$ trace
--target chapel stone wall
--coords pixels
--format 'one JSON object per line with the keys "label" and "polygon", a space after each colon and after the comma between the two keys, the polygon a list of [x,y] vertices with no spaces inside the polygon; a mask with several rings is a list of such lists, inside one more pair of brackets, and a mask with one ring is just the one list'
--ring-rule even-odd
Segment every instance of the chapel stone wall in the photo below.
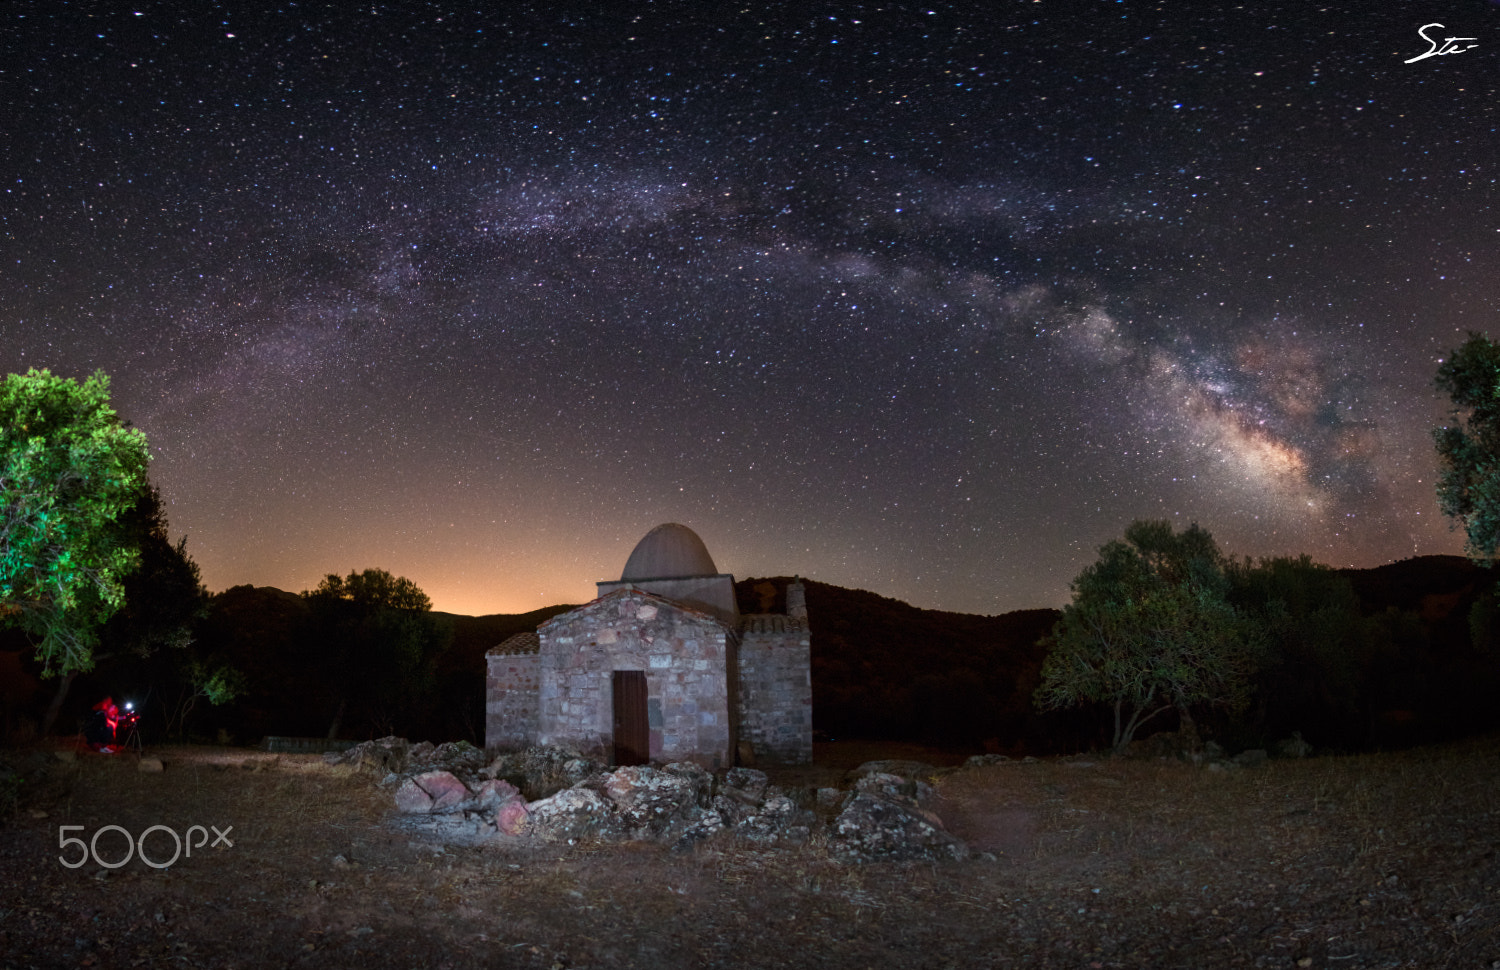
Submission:
{"label": "chapel stone wall", "polygon": [[691,760],[711,769],[731,766],[736,732],[728,699],[728,671],[733,669],[733,645],[729,628],[708,614],[681,608],[641,590],[622,589],[548,622],[542,629],[538,743],[568,745],[592,754],[610,756],[613,745],[613,671],[642,670],[646,676],[650,759],[664,762]]}
{"label": "chapel stone wall", "polygon": [[745,616],[739,644],[739,741],[751,744],[757,760],[791,764],[809,763],[812,759],[812,697],[810,673],[810,636],[806,622],[801,618],[777,614]]}
{"label": "chapel stone wall", "polygon": [[487,670],[485,745],[487,751],[517,750],[535,744],[538,730],[538,710],[540,675],[540,657],[536,654],[498,654],[492,652],[486,656]]}

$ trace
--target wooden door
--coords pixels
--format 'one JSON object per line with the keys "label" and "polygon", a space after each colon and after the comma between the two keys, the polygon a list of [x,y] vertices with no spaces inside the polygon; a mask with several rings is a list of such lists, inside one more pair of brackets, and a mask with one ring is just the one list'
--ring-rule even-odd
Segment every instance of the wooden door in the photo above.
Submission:
{"label": "wooden door", "polygon": [[613,755],[615,765],[641,765],[649,762],[649,737],[646,676],[644,671],[621,670],[613,672]]}

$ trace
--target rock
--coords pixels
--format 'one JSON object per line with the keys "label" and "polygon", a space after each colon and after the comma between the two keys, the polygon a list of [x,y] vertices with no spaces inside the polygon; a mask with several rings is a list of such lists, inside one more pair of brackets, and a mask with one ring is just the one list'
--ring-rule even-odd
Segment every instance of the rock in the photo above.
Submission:
{"label": "rock", "polygon": [[537,746],[518,752],[500,755],[479,772],[480,776],[505,779],[514,784],[531,800],[539,800],[575,785],[597,774],[604,766],[587,759],[574,749],[551,746]]}
{"label": "rock", "polygon": [[933,766],[923,762],[911,760],[891,759],[865,762],[845,775],[847,780],[852,782],[869,775],[878,773],[894,775],[904,780],[911,781],[928,778],[937,771]]}
{"label": "rock", "polygon": [[397,808],[400,812],[411,814],[424,814],[432,811],[433,799],[414,779],[408,778],[397,788],[394,797]]}
{"label": "rock", "polygon": [[798,808],[790,798],[784,795],[774,795],[767,799],[757,812],[747,816],[736,825],[734,830],[737,836],[747,841],[763,844],[786,842],[798,844],[806,841],[811,832],[812,814]]}
{"label": "rock", "polygon": [[700,814],[698,818],[689,823],[672,847],[673,852],[687,851],[703,840],[713,837],[724,830],[724,822],[718,812],[711,809]]}
{"label": "rock", "polygon": [[1262,766],[1267,759],[1267,752],[1263,749],[1248,749],[1234,756],[1231,761],[1239,766],[1248,768]]}
{"label": "rock", "polygon": [[972,756],[967,759],[965,763],[965,767],[987,767],[1012,761],[1008,756],[1001,754],[982,754]]}
{"label": "rock", "polygon": [[451,773],[445,770],[434,770],[415,776],[412,780],[432,797],[431,813],[439,813],[457,810],[460,806],[471,798],[472,794],[464,783]]}
{"label": "rock", "polygon": [[428,763],[442,766],[450,770],[457,768],[472,771],[479,771],[485,764],[485,757],[483,751],[466,741],[444,742],[432,750],[424,759]]}
{"label": "rock", "polygon": [[685,823],[698,816],[698,780],[690,776],[645,766],[628,766],[619,768],[605,778],[603,788],[605,794],[616,808],[625,827],[637,833],[637,837],[660,837],[676,823]]}
{"label": "rock", "polygon": [[925,806],[933,801],[934,795],[932,787],[922,780],[908,780],[894,774],[883,772],[873,772],[858,779],[855,783],[855,790],[876,795],[883,798],[913,807]]}
{"label": "rock", "polygon": [[423,773],[406,779],[397,789],[394,796],[398,810],[410,814],[430,813],[435,814],[458,811],[466,804],[473,804],[473,795],[460,779],[447,771],[437,770]]}
{"label": "rock", "polygon": [[494,825],[499,832],[506,835],[518,835],[525,831],[528,826],[529,813],[527,804],[523,798],[516,796],[506,800],[499,805],[494,818]]}
{"label": "rock", "polygon": [[662,770],[686,780],[690,787],[694,803],[700,807],[707,808],[710,804],[714,781],[713,775],[698,764],[691,762],[678,762],[665,765]]}
{"label": "rock", "polygon": [[1149,737],[1132,741],[1123,752],[1125,757],[1133,759],[1164,759],[1189,760],[1189,755],[1198,749],[1195,736],[1185,736],[1177,732],[1168,732],[1155,733]]}
{"label": "rock", "polygon": [[726,772],[719,786],[719,793],[730,797],[747,804],[758,804],[764,799],[769,777],[762,771],[753,768],[735,767]]}
{"label": "rock", "polygon": [[1309,757],[1313,752],[1313,747],[1303,739],[1300,732],[1293,732],[1292,736],[1277,743],[1276,749],[1279,756],[1290,758],[1302,758]]}
{"label": "rock", "polygon": [[164,764],[159,758],[147,756],[142,756],[138,763],[138,771],[148,773],[159,773],[164,771]]}
{"label": "rock", "polygon": [[830,787],[817,788],[816,800],[817,805],[820,810],[832,810],[838,808],[846,793],[842,789]]}
{"label": "rock", "polygon": [[580,839],[609,838],[619,834],[619,823],[613,816],[609,801],[597,791],[585,788],[570,788],[528,805],[527,830],[539,837],[555,841],[572,841]]}
{"label": "rock", "polygon": [[494,809],[503,803],[519,797],[519,792],[515,786],[506,781],[497,779],[491,779],[480,782],[474,789],[472,803],[469,808],[482,811]]}
{"label": "rock", "polygon": [[53,754],[57,761],[65,763],[76,762],[77,752],[73,749],[55,750]]}
{"label": "rock", "polygon": [[342,752],[326,752],[323,756],[324,762],[331,765],[344,764],[357,766],[378,775],[404,772],[411,746],[406,739],[394,736],[388,736],[379,739],[362,742]]}
{"label": "rock", "polygon": [[831,834],[833,854],[842,861],[858,863],[893,860],[918,860],[937,861],[960,860],[969,854],[966,844],[944,830],[934,817],[906,805],[891,801],[867,792],[858,792],[849,802],[833,824]]}

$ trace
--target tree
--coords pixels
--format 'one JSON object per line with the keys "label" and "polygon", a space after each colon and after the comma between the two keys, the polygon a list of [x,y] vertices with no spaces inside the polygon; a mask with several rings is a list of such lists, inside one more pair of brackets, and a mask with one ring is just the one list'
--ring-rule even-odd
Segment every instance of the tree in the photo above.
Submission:
{"label": "tree", "polygon": [[1114,707],[1113,745],[1117,751],[1127,747],[1140,727],[1157,715],[1176,707],[1186,731],[1194,731],[1191,709],[1196,705],[1243,706],[1258,644],[1255,630],[1228,601],[1224,561],[1211,535],[1195,524],[1178,534],[1167,521],[1136,521],[1127,528],[1123,538],[1103,545],[1098,561],[1084,570],[1072,583],[1073,598],[1044,644],[1049,647],[1035,701],[1041,711],[1096,702]]}
{"label": "tree", "polygon": [[366,720],[388,732],[396,729],[396,722],[412,715],[417,702],[429,694],[434,680],[430,660],[451,641],[452,631],[432,616],[430,599],[411,581],[379,569],[367,569],[343,578],[329,573],[315,590],[302,593],[310,605],[315,635],[322,644],[326,683],[333,689],[336,705],[328,736],[337,737],[351,702],[370,705]]}
{"label": "tree", "polygon": [[1493,563],[1500,548],[1500,346],[1481,334],[1471,332],[1467,341],[1439,366],[1434,385],[1452,398],[1454,423],[1433,431],[1441,469],[1436,488],[1441,511],[1465,527],[1467,555],[1479,564]]}
{"label": "tree", "polygon": [[[199,567],[186,553],[186,538],[172,544],[159,491],[148,485],[139,490],[134,505],[121,515],[115,526],[123,541],[139,550],[136,568],[122,578],[124,597],[121,607],[100,626],[91,659],[94,666],[119,657],[149,658],[164,646],[176,654],[169,666],[187,667],[191,662],[187,649],[193,642],[195,624],[206,616],[208,595],[201,582]],[[43,734],[48,733],[57,718],[76,671],[64,672],[43,722]]]}
{"label": "tree", "polygon": [[175,694],[163,698],[162,707],[165,713],[165,730],[168,736],[185,737],[189,717],[200,699],[206,699],[215,706],[228,703],[245,692],[247,680],[240,671],[224,662],[193,656],[179,666]]}
{"label": "tree", "polygon": [[396,577],[382,569],[367,569],[361,572],[352,572],[345,578],[329,573],[315,590],[303,596],[348,602],[362,609],[391,609],[425,611],[431,610],[431,601],[415,583],[403,577]]}
{"label": "tree", "polygon": [[90,670],[99,628],[124,602],[123,578],[137,565],[139,549],[118,526],[119,517],[135,503],[144,484],[148,459],[145,434],[123,424],[109,404],[107,376],[101,371],[81,383],[34,369],[23,375],[11,374],[0,385],[0,621],[20,626],[32,638],[45,675]]}
{"label": "tree", "polygon": [[1265,649],[1253,679],[1254,697],[1243,728],[1262,741],[1292,732],[1318,730],[1326,739],[1351,737],[1364,694],[1375,639],[1352,583],[1346,576],[1303,555],[1231,563],[1226,571],[1231,583],[1230,599],[1246,618],[1259,626]]}

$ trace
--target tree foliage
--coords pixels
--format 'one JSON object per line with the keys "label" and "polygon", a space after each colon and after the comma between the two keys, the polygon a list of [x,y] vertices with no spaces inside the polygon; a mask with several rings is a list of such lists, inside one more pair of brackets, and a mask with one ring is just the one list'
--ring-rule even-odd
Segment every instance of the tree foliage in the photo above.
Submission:
{"label": "tree foliage", "polygon": [[352,572],[346,577],[328,573],[316,589],[304,595],[312,599],[344,601],[362,609],[372,610],[387,609],[426,611],[431,609],[431,600],[414,582],[403,577],[397,577],[382,569],[367,569],[360,572]]}
{"label": "tree foliage", "polygon": [[100,371],[81,383],[34,369],[23,375],[11,374],[0,385],[0,620],[19,625],[32,637],[45,674],[90,670],[99,628],[124,602],[124,578],[138,563],[138,548],[119,526],[118,519],[136,502],[146,481],[147,449],[144,433],[124,425],[109,404],[107,375]]}
{"label": "tree foliage", "polygon": [[1306,555],[1230,563],[1227,573],[1231,586],[1230,599],[1248,620],[1260,627],[1264,650],[1253,679],[1254,697],[1245,729],[1264,738],[1284,736],[1294,729],[1327,737],[1335,733],[1333,725],[1352,722],[1365,698],[1367,669],[1379,640],[1362,611],[1361,604],[1349,579]]}
{"label": "tree foliage", "polygon": [[1195,524],[1178,534],[1167,521],[1136,521],[1126,529],[1123,541],[1114,540],[1101,547],[1098,561],[1084,570],[1072,583],[1073,597],[1047,641],[1049,650],[1035,698],[1042,710],[1096,703],[1113,705],[1115,748],[1124,748],[1144,722],[1173,707],[1190,726],[1192,707],[1200,705],[1243,706],[1259,643],[1255,628],[1228,602],[1225,562],[1210,534]]}
{"label": "tree foliage", "polygon": [[121,516],[120,527],[126,538],[139,548],[138,566],[123,578],[125,597],[121,608],[109,618],[100,631],[100,655],[129,653],[144,658],[161,648],[182,650],[192,644],[194,625],[206,616],[209,595],[202,584],[200,569],[187,553],[185,536],[172,544],[160,494],[154,487],[142,488],[133,507]]}
{"label": "tree foliage", "polygon": [[[148,485],[139,490],[135,503],[117,520],[116,529],[124,543],[139,550],[136,568],[123,577],[124,600],[120,608],[100,627],[91,662],[95,665],[125,659],[127,667],[138,666],[134,661],[150,658],[164,647],[171,656],[152,666],[171,680],[184,675],[196,658],[192,648],[197,626],[207,613],[208,595],[202,584],[198,567],[187,554],[185,537],[174,544],[169,539],[168,526],[159,491]],[[49,732],[60,713],[72,680],[71,672],[59,677],[57,691],[43,721],[43,734]]]}
{"label": "tree foliage", "polygon": [[302,593],[311,608],[311,621],[322,650],[323,678],[332,690],[336,705],[328,735],[336,737],[350,704],[365,706],[364,718],[391,733],[417,713],[414,707],[431,691],[433,676],[431,660],[451,641],[452,630],[431,614],[431,601],[414,582],[379,569],[368,569],[342,577],[329,573],[315,590]]}
{"label": "tree foliage", "polygon": [[1468,556],[1483,565],[1494,561],[1500,548],[1500,346],[1481,334],[1471,333],[1467,341],[1440,365],[1434,384],[1449,396],[1453,404],[1454,423],[1433,432],[1441,467],[1436,492],[1442,512],[1464,527]]}

